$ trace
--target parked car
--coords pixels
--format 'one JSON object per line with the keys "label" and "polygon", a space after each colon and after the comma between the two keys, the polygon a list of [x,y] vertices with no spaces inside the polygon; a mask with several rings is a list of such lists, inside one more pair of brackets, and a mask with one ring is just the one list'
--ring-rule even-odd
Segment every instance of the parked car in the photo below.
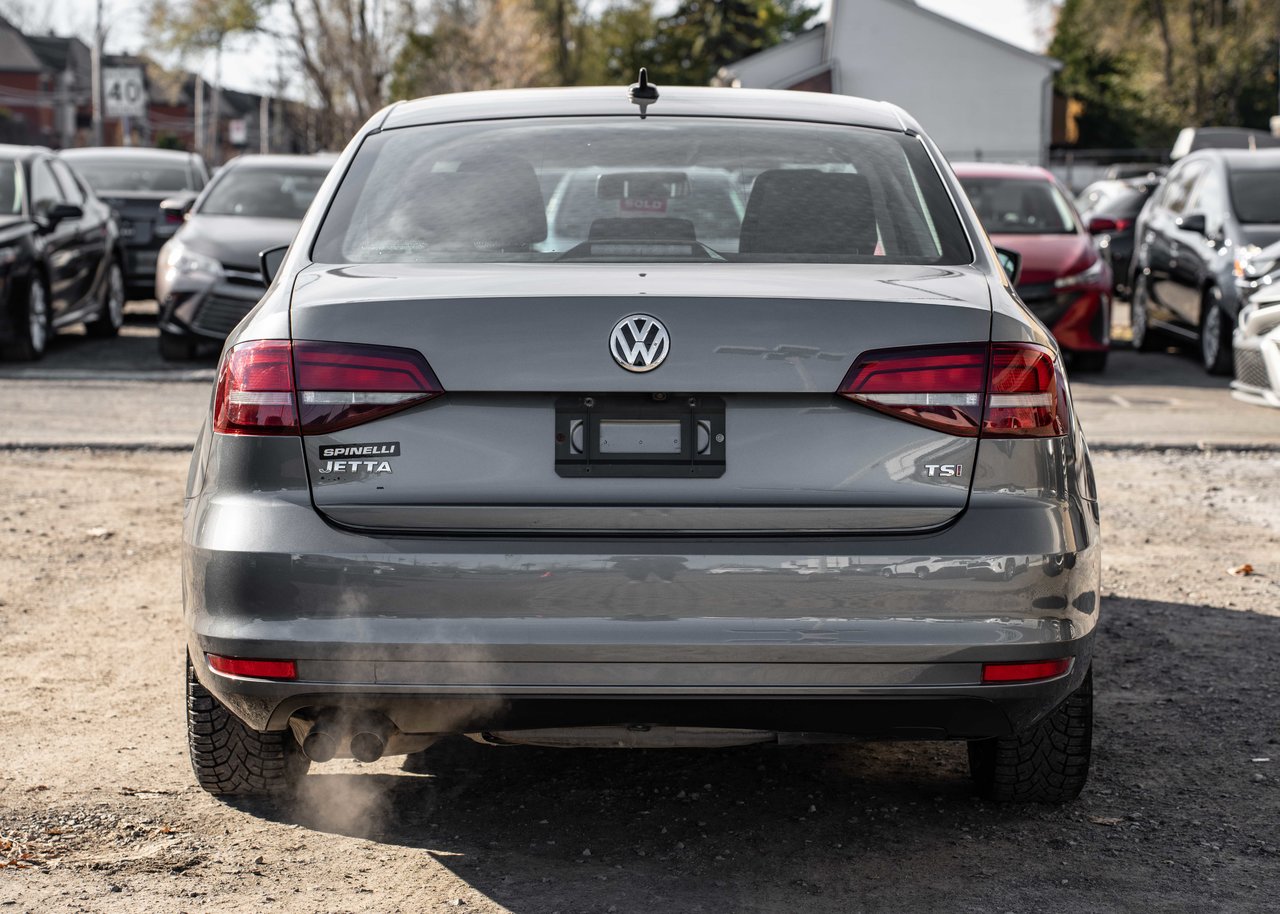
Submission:
{"label": "parked car", "polygon": [[1198,344],[1201,364],[1211,374],[1230,374],[1233,368],[1232,335],[1245,297],[1257,288],[1251,259],[1258,251],[1280,240],[1280,150],[1201,150],[1180,160],[1140,214],[1135,230],[1137,249],[1134,256],[1132,310],[1133,346],[1144,351],[1175,341]]}
{"label": "parked car", "polygon": [[[222,796],[290,790],[313,762],[420,752],[448,733],[498,745],[707,746],[842,736],[965,740],[979,793],[1001,800],[1069,801],[1085,786],[1093,706],[1090,665],[1100,595],[1098,506],[1093,474],[1056,343],[1019,299],[939,150],[908,114],[890,105],[830,94],[640,86],[450,94],[396,105],[378,114],[352,139],[282,260],[263,255],[272,283],[258,308],[228,337],[189,478],[183,536],[189,750],[198,783]],[[548,205],[539,171],[606,175],[619,166],[648,177],[601,189],[610,212],[548,250]],[[744,190],[745,210],[730,245],[716,213],[653,216],[645,203],[695,169],[727,170]],[[726,568],[898,567],[915,560],[947,580],[849,573],[817,609],[810,575],[721,573]]]}
{"label": "parked car", "polygon": [[1124,180],[1150,177],[1159,178],[1168,172],[1168,165],[1154,162],[1131,162],[1129,163],[1119,163],[1108,166],[1103,175],[1104,180]]}
{"label": "parked car", "polygon": [[63,150],[60,154],[114,211],[125,251],[125,272],[126,290],[130,298],[154,298],[157,254],[164,243],[175,233],[182,222],[181,214],[161,211],[160,203],[166,199],[185,195],[192,201],[208,181],[208,173],[201,156],[187,152],[134,147],[92,147]]}
{"label": "parked car", "polygon": [[1110,269],[1085,227],[1064,188],[1047,170],[1031,166],[988,164],[956,164],[955,172],[993,243],[1021,254],[1021,270],[1017,285],[1018,295],[1052,332],[1059,345],[1068,352],[1071,367],[1077,372],[1097,372],[1105,369],[1110,345],[1112,278]]}
{"label": "parked car", "polygon": [[1132,262],[1134,231],[1138,214],[1162,179],[1153,176],[1145,178],[1096,182],[1085,189],[1076,202],[1086,228],[1095,238],[1100,252],[1112,271],[1114,294],[1127,297],[1130,291],[1128,285]]}
{"label": "parked car", "polygon": [[288,244],[334,161],[334,156],[246,155],[235,158],[220,168],[194,203],[185,194],[162,202],[162,210],[183,220],[181,228],[161,250],[156,264],[155,285],[160,333],[159,345],[162,358],[175,361],[193,358],[205,345],[221,342],[260,299],[265,287],[258,258],[262,250]]}
{"label": "parked car", "polygon": [[91,336],[114,337],[122,324],[125,299],[122,256],[117,230],[110,211],[54,152],[44,148],[0,145],[0,351],[7,359],[34,360],[42,357],[54,331],[82,321]]}
{"label": "parked car", "polygon": [[[1254,404],[1280,408],[1280,280],[1267,285],[1251,297],[1243,307],[1233,339],[1234,361],[1234,379],[1231,385],[1233,397]],[[1275,252],[1280,258],[1280,244]]]}
{"label": "parked car", "polygon": [[1280,147],[1280,139],[1265,131],[1256,129],[1235,127],[1186,127],[1181,130],[1170,152],[1170,159],[1175,162],[1194,152],[1206,149],[1219,149],[1252,150]]}

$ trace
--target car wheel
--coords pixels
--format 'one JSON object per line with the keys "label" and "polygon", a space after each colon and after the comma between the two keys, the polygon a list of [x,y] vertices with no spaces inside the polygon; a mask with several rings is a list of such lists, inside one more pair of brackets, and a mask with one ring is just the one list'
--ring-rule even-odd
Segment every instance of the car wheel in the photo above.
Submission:
{"label": "car wheel", "polygon": [[1233,358],[1231,320],[1223,309],[1215,292],[1206,293],[1200,332],[1200,348],[1202,365],[1207,372],[1214,375],[1230,375],[1233,370]]}
{"label": "car wheel", "polygon": [[124,309],[126,296],[123,272],[118,261],[113,259],[109,268],[101,309],[98,316],[91,321],[86,322],[86,331],[91,336],[103,338],[116,336],[124,323]]}
{"label": "car wheel", "polygon": [[13,323],[15,331],[13,339],[3,347],[3,353],[6,358],[24,361],[36,361],[44,356],[51,334],[51,318],[47,292],[43,283],[38,277],[32,277],[25,303],[25,308],[19,310]]}
{"label": "car wheel", "polygon": [[1033,726],[1008,737],[970,741],[968,745],[971,774],[981,797],[1000,802],[1064,803],[1077,798],[1087,781],[1090,763],[1093,708],[1092,670],[1090,669],[1079,687],[1045,718]]}
{"label": "car wheel", "polygon": [[1147,281],[1144,275],[1139,274],[1135,279],[1130,304],[1131,344],[1133,349],[1143,352],[1150,352],[1156,349],[1155,333],[1151,329],[1149,325]]}
{"label": "car wheel", "polygon": [[1105,351],[1074,352],[1071,356],[1071,367],[1077,373],[1100,373],[1106,370],[1109,352]]}
{"label": "car wheel", "polygon": [[251,729],[228,710],[222,703],[199,683],[189,657],[186,664],[187,686],[187,725],[190,760],[199,785],[209,793],[222,796],[262,796],[282,793],[294,789],[311,764],[288,730],[280,732],[262,732]]}
{"label": "car wheel", "polygon": [[159,338],[159,352],[164,361],[188,361],[194,358],[196,354],[196,343],[186,337],[161,331]]}

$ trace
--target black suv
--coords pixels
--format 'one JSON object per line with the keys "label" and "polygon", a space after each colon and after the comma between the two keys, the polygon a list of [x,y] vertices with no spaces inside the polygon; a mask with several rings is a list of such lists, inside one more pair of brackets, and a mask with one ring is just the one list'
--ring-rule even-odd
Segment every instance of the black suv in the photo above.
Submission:
{"label": "black suv", "polygon": [[1251,254],[1280,239],[1280,150],[1212,150],[1190,153],[1172,168],[1165,184],[1154,194],[1138,218],[1132,285],[1133,346],[1146,351],[1168,340],[1198,342],[1203,367],[1212,374],[1232,373],[1232,334],[1242,302],[1241,288]]}

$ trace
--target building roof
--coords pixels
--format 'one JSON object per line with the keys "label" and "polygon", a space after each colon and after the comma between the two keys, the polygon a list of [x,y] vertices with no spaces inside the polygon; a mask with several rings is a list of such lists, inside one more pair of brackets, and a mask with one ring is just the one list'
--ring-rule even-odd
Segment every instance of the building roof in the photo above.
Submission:
{"label": "building roof", "polygon": [[6,19],[0,16],[0,72],[38,73],[43,71],[44,65],[30,47],[21,31]]}
{"label": "building roof", "polygon": [[[983,41],[995,48],[1042,64],[1053,70],[1061,69],[1062,65],[1060,61],[1042,54],[1014,45],[986,32],[919,5],[915,0],[887,0],[909,9],[916,14],[928,18]],[[837,15],[841,0],[833,0],[832,13],[833,20]]]}

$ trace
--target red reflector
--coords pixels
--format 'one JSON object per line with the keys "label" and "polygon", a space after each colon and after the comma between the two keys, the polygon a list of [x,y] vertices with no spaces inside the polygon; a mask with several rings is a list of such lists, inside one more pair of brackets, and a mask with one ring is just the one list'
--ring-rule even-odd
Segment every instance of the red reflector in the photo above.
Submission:
{"label": "red reflector", "polygon": [[982,683],[1015,682],[1025,682],[1051,678],[1064,674],[1070,669],[1072,662],[1071,658],[1060,658],[1051,660],[1022,663],[991,663],[983,665],[982,676]]}
{"label": "red reflector", "polygon": [[212,654],[206,654],[210,669],[229,675],[269,679],[292,680],[297,679],[296,662],[291,660],[266,660],[230,658]]}
{"label": "red reflector", "polygon": [[291,349],[288,340],[259,340],[237,345],[225,354],[220,365],[214,401],[214,431],[226,434],[298,434],[291,376]]}

